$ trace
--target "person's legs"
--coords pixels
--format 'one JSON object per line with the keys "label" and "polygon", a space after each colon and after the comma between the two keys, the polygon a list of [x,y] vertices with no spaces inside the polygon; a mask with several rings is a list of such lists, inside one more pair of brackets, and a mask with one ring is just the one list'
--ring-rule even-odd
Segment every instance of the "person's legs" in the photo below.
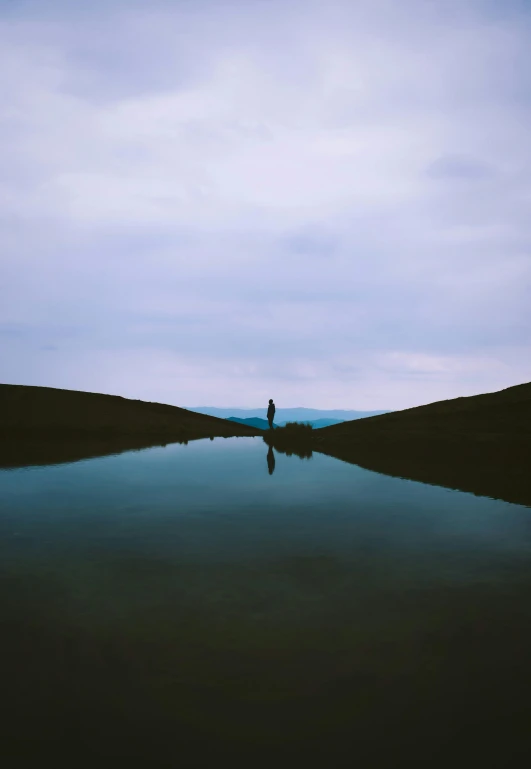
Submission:
{"label": "person's legs", "polygon": [[273,419],[269,417],[268,416],[269,428],[272,429],[273,429]]}

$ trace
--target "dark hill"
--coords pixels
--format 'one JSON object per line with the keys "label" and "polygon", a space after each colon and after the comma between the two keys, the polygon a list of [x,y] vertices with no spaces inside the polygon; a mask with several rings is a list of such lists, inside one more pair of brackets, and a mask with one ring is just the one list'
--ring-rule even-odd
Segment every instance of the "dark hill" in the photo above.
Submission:
{"label": "dark hill", "polygon": [[195,413],[182,408],[155,403],[128,399],[117,396],[41,387],[13,385],[0,385],[0,434],[5,438],[16,439],[29,438],[50,439],[68,437],[105,438],[121,436],[128,436],[136,440],[140,438],[183,439],[216,436],[246,436],[258,434],[256,429],[222,419]]}
{"label": "dark hill", "polygon": [[471,492],[531,506],[531,382],[493,393],[454,399],[323,428],[314,437],[312,447],[316,450],[379,472]]}
{"label": "dark hill", "polygon": [[463,438],[482,439],[494,438],[498,436],[515,437],[531,436],[531,382],[508,388],[498,392],[447,400],[404,410],[347,422],[321,429],[320,435],[323,439],[343,442],[374,435],[403,436],[407,434],[418,434],[458,436]]}

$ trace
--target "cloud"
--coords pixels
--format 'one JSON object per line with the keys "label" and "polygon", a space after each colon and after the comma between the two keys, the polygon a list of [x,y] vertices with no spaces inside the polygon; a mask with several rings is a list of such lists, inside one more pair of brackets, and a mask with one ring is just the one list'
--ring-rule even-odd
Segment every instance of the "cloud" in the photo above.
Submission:
{"label": "cloud", "polygon": [[526,128],[530,118],[528,38],[531,14],[513,5],[404,2],[306,3],[152,3],[96,2],[84,9],[51,0],[0,7],[1,84],[0,165],[1,272],[0,299],[1,380],[105,391],[183,404],[256,405],[268,392],[289,405],[364,408],[394,408],[501,387],[531,379],[529,288],[531,281],[531,149]]}
{"label": "cloud", "polygon": [[430,164],[427,170],[428,175],[436,179],[449,179],[480,180],[489,178],[495,176],[495,170],[488,165],[475,158],[471,157],[455,155],[448,155],[438,158]]}

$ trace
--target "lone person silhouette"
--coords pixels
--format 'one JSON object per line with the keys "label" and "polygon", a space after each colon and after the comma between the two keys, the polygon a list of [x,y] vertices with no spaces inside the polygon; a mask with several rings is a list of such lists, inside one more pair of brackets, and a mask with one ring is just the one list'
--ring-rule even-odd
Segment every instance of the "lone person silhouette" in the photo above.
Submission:
{"label": "lone person silhouette", "polygon": [[270,399],[268,408],[267,413],[267,417],[269,424],[269,428],[273,430],[273,423],[275,412],[275,405],[272,399]]}

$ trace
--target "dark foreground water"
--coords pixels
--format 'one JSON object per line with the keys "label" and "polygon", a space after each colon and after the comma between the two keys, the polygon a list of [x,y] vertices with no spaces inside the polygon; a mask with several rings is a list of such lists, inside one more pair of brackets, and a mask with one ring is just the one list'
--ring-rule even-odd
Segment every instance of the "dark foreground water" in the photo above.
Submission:
{"label": "dark foreground water", "polygon": [[0,529],[1,691],[5,711],[0,721],[2,766],[191,767],[241,766],[506,767],[525,765],[531,749],[531,509],[373,473],[319,454],[308,460],[276,454],[275,468],[261,439],[199,441],[56,466],[0,471]]}

